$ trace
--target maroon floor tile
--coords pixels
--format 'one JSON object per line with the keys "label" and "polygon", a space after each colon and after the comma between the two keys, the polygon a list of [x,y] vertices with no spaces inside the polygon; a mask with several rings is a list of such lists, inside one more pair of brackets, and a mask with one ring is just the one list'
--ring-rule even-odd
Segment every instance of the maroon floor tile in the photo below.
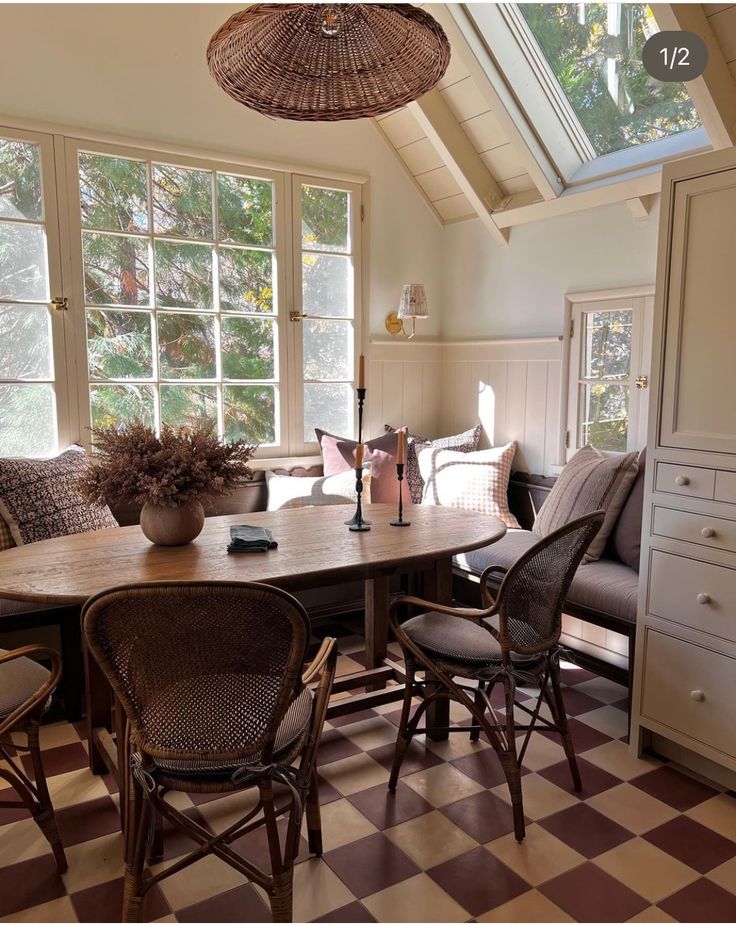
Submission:
{"label": "maroon floor tile", "polygon": [[562,789],[583,800],[620,784],[621,780],[615,776],[578,756],[577,762],[582,784],[582,790],[578,791],[574,789],[569,763],[565,760],[542,769],[538,773]]}
{"label": "maroon floor tile", "polygon": [[511,806],[495,795],[486,790],[446,806],[441,809],[444,814],[478,842],[485,843],[513,831],[513,818]]}
{"label": "maroon floor tile", "polygon": [[[231,847],[248,861],[267,873],[271,868],[270,856],[265,825],[239,838],[232,843]],[[284,816],[278,820],[277,826],[281,845],[285,844],[288,825],[288,818]],[[304,860],[309,857],[307,841],[300,836],[299,845],[298,860]]]}
{"label": "maroon floor tile", "polygon": [[[400,772],[400,778],[408,775],[443,763],[442,759],[429,749],[420,741],[415,740],[411,743],[404,756]],[[393,742],[367,752],[369,755],[390,771],[393,764],[395,749]]]}
{"label": "maroon floor tile", "polygon": [[384,718],[392,723],[399,728],[402,712],[400,707],[399,709],[385,713],[381,714]]}
{"label": "maroon floor tile", "polygon": [[[163,854],[157,860],[167,861],[191,852],[197,847],[198,843],[188,836],[179,828],[164,820],[163,825]],[[194,822],[208,830],[208,826],[205,819],[196,807],[183,810],[184,814]]]}
{"label": "maroon floor tile", "polygon": [[[112,922],[121,921],[124,878],[118,878],[78,892],[71,894],[71,900],[78,918],[80,922]],[[171,910],[157,885],[149,890],[144,899],[142,907],[142,921],[151,921],[169,914]]]}
{"label": "maroon floor tile", "polygon": [[[605,734],[583,722],[571,717],[568,722],[575,750],[578,755],[586,751],[606,743],[612,741],[612,737]],[[559,733],[539,729],[541,733],[556,742],[560,743],[560,737]]]}
{"label": "maroon floor tile", "polygon": [[624,698],[611,704],[613,706],[619,709],[628,715],[630,707],[628,698]]}
{"label": "maroon floor tile", "polygon": [[649,902],[592,863],[586,863],[567,872],[538,887],[543,894],[579,922],[624,922],[648,907]]}
{"label": "maroon floor tile", "polygon": [[326,804],[343,798],[343,794],[333,786],[324,778],[318,774],[319,796],[320,805],[326,805]]}
{"label": "maroon floor tile", "polygon": [[658,768],[630,781],[632,785],[678,810],[683,812],[702,802],[716,795],[718,791],[704,783],[678,771],[671,767],[665,766]]}
{"label": "maroon floor tile", "polygon": [[53,900],[65,895],[64,883],[58,873],[53,857],[50,853],[42,856],[0,868],[0,916],[8,916],[23,909]]}
{"label": "maroon floor tile", "polygon": [[318,762],[320,766],[360,753],[361,749],[354,743],[337,729],[328,729],[323,732],[318,753]]}
{"label": "maroon floor tile", "polygon": [[57,822],[62,842],[66,847],[86,841],[120,830],[120,817],[116,806],[111,797],[108,796],[69,806],[56,811]]}
{"label": "maroon floor tile", "polygon": [[176,911],[176,919],[181,922],[221,922],[225,923],[238,922],[265,922],[270,920],[270,911],[251,884],[243,885],[187,907]]}
{"label": "maroon floor tile", "polygon": [[478,847],[427,871],[428,875],[457,902],[473,916],[477,916],[498,906],[530,890],[530,885],[484,848]]}
{"label": "maroon floor tile", "polygon": [[[88,754],[80,743],[78,742],[43,750],[42,755],[42,761],[45,772],[47,778],[78,769],[87,767],[89,762]],[[21,759],[25,772],[32,775],[33,768],[30,756],[26,754]]]}
{"label": "maroon floor tile", "polygon": [[736,922],[736,896],[706,879],[700,879],[659,903],[659,907],[674,918],[681,922]]}
{"label": "maroon floor tile", "polygon": [[[22,805],[17,808],[0,808],[0,827],[21,820],[30,818],[30,812]],[[19,801],[20,799],[16,791],[10,787],[3,787],[0,791],[0,801]]]}
{"label": "maroon floor tile", "polygon": [[581,803],[542,819],[538,824],[587,858],[592,858],[632,838],[632,833],[586,804]]}
{"label": "maroon floor tile", "polygon": [[679,860],[701,873],[705,873],[736,855],[736,844],[730,840],[707,828],[686,816],[680,816],[646,833],[642,837]]}
{"label": "maroon floor tile", "polygon": [[383,834],[379,832],[324,854],[324,860],[358,899],[391,886],[419,873],[421,869]]}
{"label": "maroon floor tile", "polygon": [[371,709],[367,709],[343,716],[333,718],[329,720],[332,727],[339,728],[345,726],[378,716],[375,710]]}
{"label": "maroon floor tile", "polygon": [[568,716],[576,716],[600,708],[605,705],[600,701],[575,688],[574,686],[563,687],[563,702]]}
{"label": "maroon floor tile", "polygon": [[560,674],[563,684],[568,686],[578,684],[598,677],[589,671],[579,668],[563,668],[560,669]]}
{"label": "maroon floor tile", "polygon": [[[498,755],[493,748],[487,748],[464,756],[451,762],[454,766],[479,784],[489,789],[506,782],[506,778]],[[522,776],[529,773],[528,769],[522,767],[521,772]]]}
{"label": "maroon floor tile", "polygon": [[378,828],[382,830],[412,819],[433,810],[433,806],[411,788],[400,780],[394,793],[390,792],[385,783],[350,795],[346,798]]}
{"label": "maroon floor tile", "polygon": [[314,920],[320,922],[348,923],[375,922],[377,921],[360,902],[356,901],[333,911],[324,916]]}

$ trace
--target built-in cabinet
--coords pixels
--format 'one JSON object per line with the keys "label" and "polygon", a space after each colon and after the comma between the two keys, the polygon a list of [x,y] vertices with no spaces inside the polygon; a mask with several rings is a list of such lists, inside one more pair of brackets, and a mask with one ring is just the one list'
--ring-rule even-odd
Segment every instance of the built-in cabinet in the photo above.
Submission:
{"label": "built-in cabinet", "polygon": [[640,751],[655,734],[657,746],[672,744],[679,759],[703,771],[702,758],[729,772],[736,772],[736,152],[731,149],[676,162],[664,168],[657,277],[639,604],[631,746]]}

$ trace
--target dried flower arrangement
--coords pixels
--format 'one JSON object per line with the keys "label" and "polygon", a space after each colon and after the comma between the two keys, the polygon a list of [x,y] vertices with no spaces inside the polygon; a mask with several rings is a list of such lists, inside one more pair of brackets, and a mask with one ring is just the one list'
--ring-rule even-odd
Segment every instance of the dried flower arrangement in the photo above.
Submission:
{"label": "dried flower arrangement", "polygon": [[258,448],[241,441],[222,443],[211,425],[200,424],[181,429],[164,426],[159,437],[151,428],[141,424],[132,424],[123,428],[111,427],[93,429],[95,451],[92,463],[77,485],[80,491],[90,502],[104,504],[114,501],[124,501],[161,507],[177,508],[199,501],[202,497],[229,493],[252,474],[247,464]]}

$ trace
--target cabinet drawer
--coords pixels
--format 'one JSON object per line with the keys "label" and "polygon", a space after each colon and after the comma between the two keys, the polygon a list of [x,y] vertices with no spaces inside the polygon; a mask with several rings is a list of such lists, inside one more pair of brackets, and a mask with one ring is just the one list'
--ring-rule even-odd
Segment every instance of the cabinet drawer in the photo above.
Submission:
{"label": "cabinet drawer", "polygon": [[716,501],[731,503],[736,503],[736,472],[720,470],[716,473],[714,497]]}
{"label": "cabinet drawer", "polygon": [[733,552],[736,551],[736,522],[704,514],[679,511],[658,506],[654,507],[653,530],[654,534],[697,544],[709,548],[719,549]]}
{"label": "cabinet drawer", "polygon": [[736,756],[736,725],[733,721],[733,691],[736,687],[736,660],[716,652],[649,629],[646,638],[642,714],[730,756]]}
{"label": "cabinet drawer", "polygon": [[714,496],[715,480],[716,475],[715,470],[664,463],[657,464],[655,487],[657,491],[669,492],[687,496],[711,500]]}
{"label": "cabinet drawer", "polygon": [[656,616],[736,642],[736,570],[660,551],[655,549],[652,553],[649,581],[648,612]]}

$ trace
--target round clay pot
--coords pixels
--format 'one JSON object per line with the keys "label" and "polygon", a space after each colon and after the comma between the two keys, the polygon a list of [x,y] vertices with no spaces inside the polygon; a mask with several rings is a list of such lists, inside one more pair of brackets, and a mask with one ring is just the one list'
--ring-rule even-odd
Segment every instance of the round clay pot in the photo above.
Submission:
{"label": "round clay pot", "polygon": [[140,517],[140,523],[143,534],[154,544],[165,546],[175,546],[184,545],[195,539],[201,531],[204,523],[204,511],[201,503],[196,500],[187,504],[175,507],[157,505],[147,502],[143,506]]}

